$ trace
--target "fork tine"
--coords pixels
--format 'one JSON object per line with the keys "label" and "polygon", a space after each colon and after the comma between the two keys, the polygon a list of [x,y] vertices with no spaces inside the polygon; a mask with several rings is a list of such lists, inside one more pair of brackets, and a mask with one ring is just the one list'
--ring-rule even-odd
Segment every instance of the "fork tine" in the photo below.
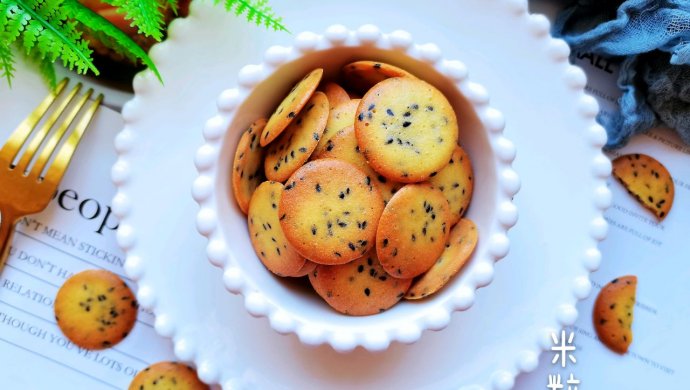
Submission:
{"label": "fork tine", "polygon": [[15,168],[22,172],[27,170],[37,151],[52,128],[69,105],[83,85],[79,82],[69,93],[67,97],[60,102],[57,108],[53,111],[40,129],[36,133],[30,142],[20,159]]}
{"label": "fork tine", "polygon": [[0,159],[5,167],[12,164],[18,153],[35,127],[49,109],[68,83],[69,79],[64,78],[57,86],[37,107],[31,114],[20,123],[11,135],[0,151]]}
{"label": "fork tine", "polygon": [[103,95],[99,94],[96,99],[86,110],[70,135],[66,141],[58,151],[53,162],[49,168],[45,175],[45,181],[57,184],[62,178],[78,145],[103,99]]}
{"label": "fork tine", "polygon": [[93,92],[93,89],[89,89],[86,93],[79,98],[72,109],[60,124],[56,131],[48,139],[45,143],[29,174],[32,177],[39,178],[51,156],[52,156],[60,141],[68,130],[73,121]]}

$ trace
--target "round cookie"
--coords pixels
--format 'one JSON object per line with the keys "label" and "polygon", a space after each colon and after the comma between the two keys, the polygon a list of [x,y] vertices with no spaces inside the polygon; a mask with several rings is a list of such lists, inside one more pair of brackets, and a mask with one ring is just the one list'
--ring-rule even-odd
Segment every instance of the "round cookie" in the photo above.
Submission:
{"label": "round cookie", "polygon": [[450,226],[456,224],[464,214],[470,202],[473,191],[473,176],[471,162],[468,155],[460,146],[456,146],[447,166],[442,169],[428,180],[433,186],[441,190],[449,203],[452,216]]}
{"label": "round cookie", "polygon": [[353,99],[331,109],[326,126],[320,141],[314,152],[314,156],[321,154],[326,147],[329,140],[340,130],[348,126],[353,125],[357,108],[360,101],[359,99]]}
{"label": "round cookie", "polygon": [[128,390],[208,390],[211,388],[200,381],[195,370],[187,365],[175,362],[159,362],[144,369],[137,374],[129,385]]}
{"label": "round cookie", "polygon": [[381,62],[369,61],[357,61],[344,66],[342,69],[343,76],[349,86],[357,92],[364,93],[376,84],[386,79],[393,77],[408,77],[415,78],[412,74],[395,66]]}
{"label": "round cookie", "polygon": [[335,107],[350,100],[350,98],[346,90],[345,90],[339,85],[335,83],[331,82],[326,82],[322,89],[324,93],[327,97],[331,108]]}
{"label": "round cookie", "polygon": [[309,279],[316,292],[335,310],[344,314],[359,316],[375,314],[382,312],[396,304],[404,295],[413,279],[402,279],[394,278],[386,273],[376,257],[376,251],[373,247],[365,256],[345,264],[339,265],[318,265],[314,271],[309,274]]}
{"label": "round cookie", "polygon": [[305,259],[292,248],[281,229],[280,221],[281,215],[278,211],[278,205],[284,189],[283,184],[276,182],[264,182],[256,189],[249,205],[248,220],[248,226],[252,245],[257,255],[266,268],[275,274],[281,276],[298,276],[305,263]]}
{"label": "round cookie", "polygon": [[367,160],[374,169],[389,179],[406,183],[424,181],[447,165],[458,141],[458,125],[454,110],[443,94],[433,86],[419,79],[406,77],[387,79],[377,84],[366,93],[358,106],[355,127],[358,143]]}
{"label": "round cookie", "polygon": [[334,158],[348,162],[354,165],[367,175],[378,189],[382,196],[385,205],[390,199],[403,185],[403,184],[392,181],[377,173],[371,168],[360,151],[355,134],[353,126],[347,126],[339,131],[327,142],[325,147],[320,154],[314,156],[315,159],[322,158]]}
{"label": "round cookie", "polygon": [[443,251],[449,234],[451,217],[448,202],[440,191],[427,183],[406,185],[393,196],[386,206],[381,216],[376,235],[376,245],[378,258],[386,271],[391,275],[398,278],[413,278],[427,271],[439,257]]}
{"label": "round cookie", "polygon": [[462,219],[451,229],[449,237],[444,250],[441,255],[432,266],[432,267],[418,278],[407,292],[405,298],[409,300],[424,298],[434,293],[442,288],[464,265],[470,258],[476,246],[478,239],[478,233],[475,224],[470,220],[466,219]]}
{"label": "round cookie", "polygon": [[54,311],[58,326],[66,337],[76,345],[86,349],[94,350],[108,348],[118,343],[129,334],[135,323],[137,316],[138,305],[134,295],[125,282],[119,277],[113,273],[105,270],[87,270],[74,275],[67,280],[58,291],[54,304]]}
{"label": "round cookie", "polygon": [[232,179],[232,185],[235,198],[238,205],[243,213],[247,213],[249,202],[254,191],[259,184],[265,180],[263,169],[264,149],[259,146],[259,138],[267,120],[262,118],[252,123],[242,135],[238,144],[233,162]]}
{"label": "round cookie", "polygon": [[260,146],[266,146],[281,134],[299,113],[313,94],[320,82],[323,74],[323,69],[317,68],[308,74],[292,88],[288,95],[283,100],[269,119],[261,135]]}
{"label": "round cookie", "polygon": [[593,324],[600,341],[613,351],[622,354],[626,353],[633,339],[632,329],[633,315],[636,297],[637,276],[627,275],[613,280],[602,288],[598,295],[594,305],[593,318]]}
{"label": "round cookie", "polygon": [[613,169],[612,173],[624,186],[628,192],[632,195],[646,208],[655,214],[659,220],[663,220],[670,210],[674,200],[674,182],[668,170],[657,160],[647,155],[637,153],[633,154],[622,155],[613,160],[612,165]]}
{"label": "round cookie", "polygon": [[366,175],[350,163],[333,159],[319,159],[308,163],[294,173],[287,182],[281,198],[279,209],[281,226],[287,238],[296,250],[311,261],[321,264],[342,264],[362,256],[373,246],[379,218],[383,209],[383,202],[380,194]]}
{"label": "round cookie", "polygon": [[320,140],[325,128],[329,114],[329,107],[327,97],[321,92],[315,92],[304,109],[288,127],[281,137],[271,144],[268,148],[264,166],[266,177],[270,180],[283,182],[308,160]]}

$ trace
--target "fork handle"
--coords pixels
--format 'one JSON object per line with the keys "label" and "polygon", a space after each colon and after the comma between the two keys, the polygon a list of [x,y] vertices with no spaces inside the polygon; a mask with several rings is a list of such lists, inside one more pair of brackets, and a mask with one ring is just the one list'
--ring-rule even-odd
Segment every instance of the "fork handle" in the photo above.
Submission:
{"label": "fork handle", "polygon": [[5,212],[0,213],[0,273],[3,270],[8,257],[10,247],[11,247],[14,230],[14,226],[16,221],[16,217],[9,212],[3,211]]}

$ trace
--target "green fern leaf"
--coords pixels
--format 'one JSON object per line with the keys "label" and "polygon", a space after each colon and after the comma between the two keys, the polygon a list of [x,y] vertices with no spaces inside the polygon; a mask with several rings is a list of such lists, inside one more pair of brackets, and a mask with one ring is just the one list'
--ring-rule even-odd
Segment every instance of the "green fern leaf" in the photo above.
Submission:
{"label": "green fern leaf", "polygon": [[13,54],[9,47],[4,44],[4,42],[0,42],[0,71],[2,71],[0,77],[4,77],[7,81],[9,86],[11,87],[11,84],[14,73],[14,63]]}
{"label": "green fern leaf", "polygon": [[[225,0],[225,9],[233,12],[238,16],[245,14],[248,21],[260,26],[263,25],[276,31],[290,31],[282,24],[282,18],[275,15],[267,0]],[[221,0],[215,0],[217,5]]]}
{"label": "green fern leaf", "polygon": [[[163,33],[165,24],[164,16],[162,11],[163,5],[161,0],[103,0],[103,2],[109,4],[118,8],[118,13],[124,13],[126,19],[132,21],[132,25],[138,28],[140,33],[152,37],[157,41],[161,41],[163,37]],[[162,0],[165,1],[173,1],[171,0]]]}
{"label": "green fern leaf", "polygon": [[140,47],[127,35],[98,14],[83,6],[75,0],[65,0],[65,6],[71,17],[82,24],[87,30],[89,35],[111,48],[135,62],[139,60],[151,69],[159,80],[162,82],[162,78],[154,63],[144,50]]}

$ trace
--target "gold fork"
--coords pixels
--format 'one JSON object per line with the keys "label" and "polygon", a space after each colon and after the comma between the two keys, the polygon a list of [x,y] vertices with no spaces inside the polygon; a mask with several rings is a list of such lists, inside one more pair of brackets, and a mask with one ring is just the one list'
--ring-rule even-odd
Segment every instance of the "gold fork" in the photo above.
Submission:
{"label": "gold fork", "polygon": [[[93,93],[92,88],[83,94],[72,104],[82,87],[80,83],[70,90],[65,98],[59,99],[68,83],[68,79],[64,79],[15,130],[0,151],[0,272],[3,268],[11,245],[15,222],[21,217],[44,210],[53,196],[68,166],[74,152],[103,98],[101,93],[89,106],[85,107],[87,101]],[[36,130],[38,124],[51,107],[55,107],[42,126]],[[58,122],[70,105],[72,106],[59,124]],[[73,123],[77,123],[69,134],[68,131]],[[80,113],[80,118],[75,122]]]}

